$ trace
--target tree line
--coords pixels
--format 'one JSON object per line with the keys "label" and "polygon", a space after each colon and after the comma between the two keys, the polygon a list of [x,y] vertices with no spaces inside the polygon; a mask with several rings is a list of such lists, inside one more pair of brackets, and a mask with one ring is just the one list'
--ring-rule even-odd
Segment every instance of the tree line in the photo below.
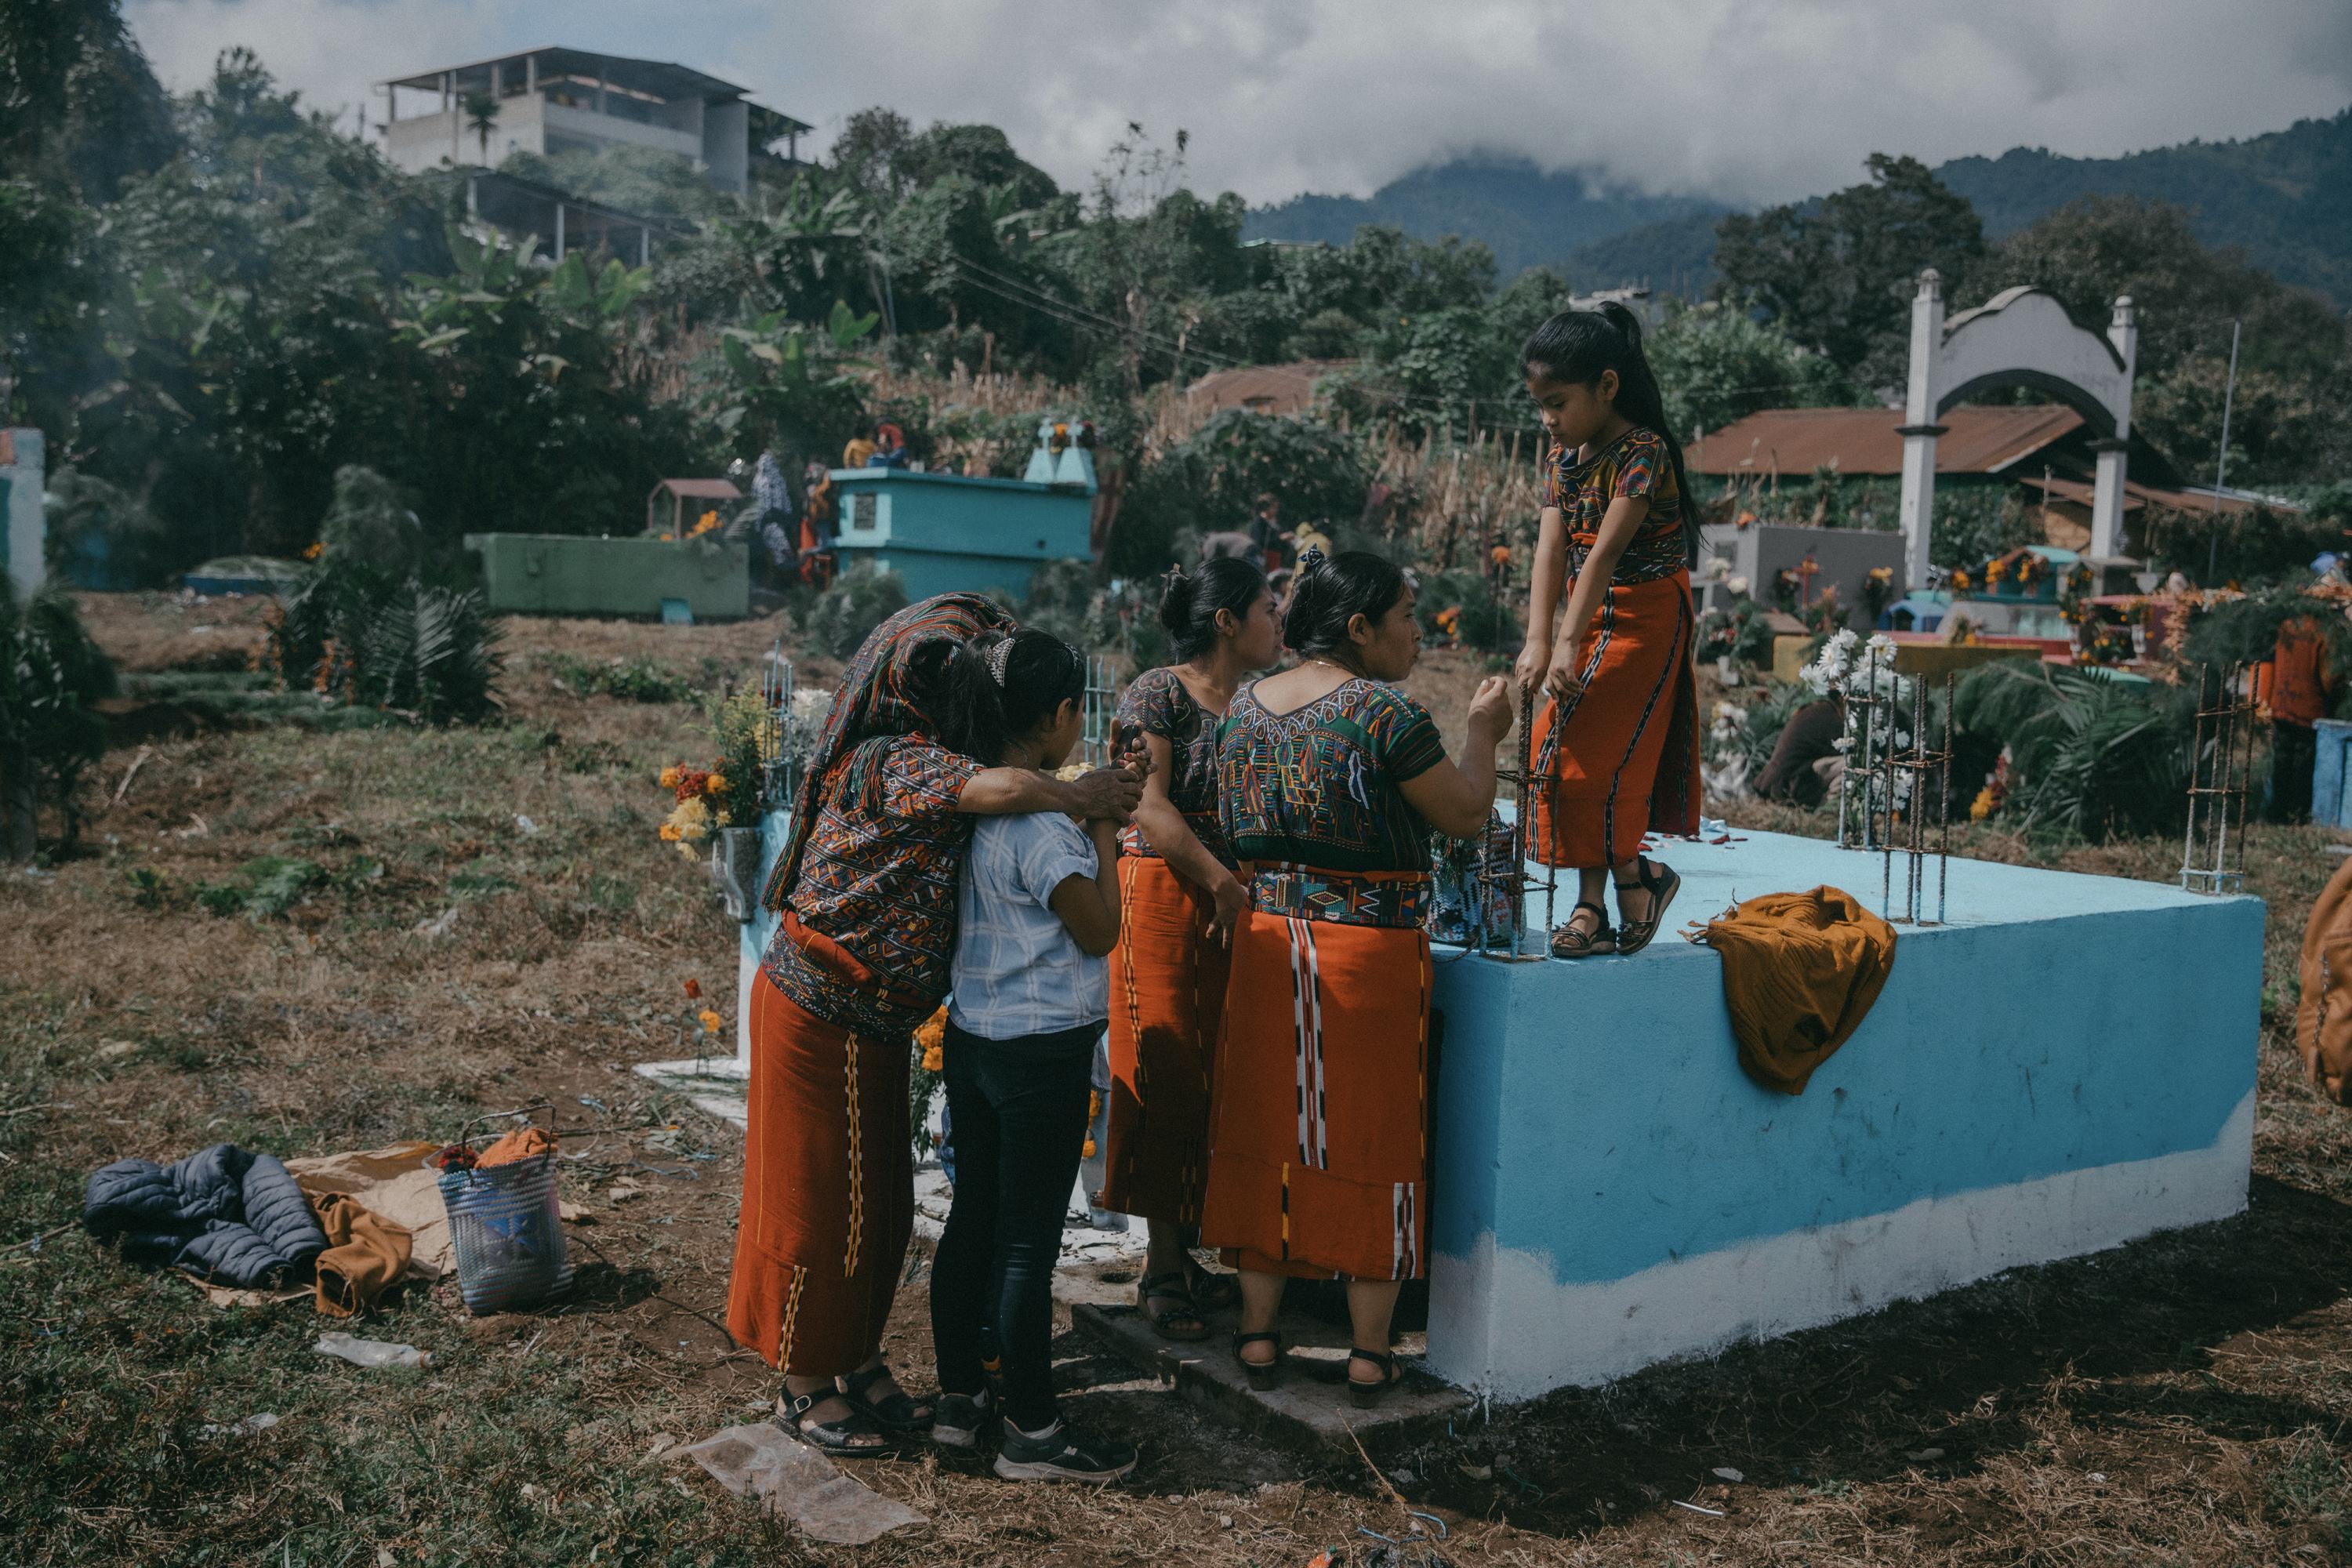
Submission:
{"label": "tree line", "polygon": [[[1035,376],[1140,478],[1165,458],[1147,439],[1153,395],[1217,368],[1301,359],[1338,361],[1318,406],[1333,453],[1382,424],[1438,439],[1531,428],[1515,356],[1523,335],[1569,300],[1570,279],[1540,267],[1503,279],[1485,246],[1367,226],[1347,246],[1245,244],[1242,198],[1191,189],[1181,131],[1161,140],[1131,126],[1082,189],[1065,189],[987,125],[916,125],[888,109],[854,114],[821,164],[761,167],[747,197],[719,194],[682,161],[639,151],[510,159],[509,168],[679,229],[648,268],[577,254],[552,269],[509,242],[466,233],[460,174],[404,174],[276,84],[257,56],[233,49],[195,92],[164,95],[109,0],[62,0],[0,14],[0,413],[47,430],[74,503],[143,579],[234,550],[294,555],[317,538],[341,470],[369,469],[406,497],[425,542],[446,559],[467,530],[621,531],[658,477],[711,471],[736,456],[831,457],[859,422],[887,412],[920,425],[924,409],[878,406],[861,367]],[[1722,221],[1719,300],[1667,311],[1652,347],[1684,435],[1769,406],[1876,403],[1896,383],[1912,277],[1933,263],[1958,305],[2014,281],[2042,282],[2093,323],[2115,292],[2131,292],[2143,310],[2141,430],[2187,465],[2210,462],[2229,318],[2246,323],[2231,432],[2233,477],[2275,484],[2334,477],[2348,456],[2343,324],[2326,305],[2198,242],[2176,209],[2093,199],[1990,246],[1971,209],[1912,159],[1873,157],[1865,182],[1816,203]],[[1223,487],[1204,503],[1161,498],[1155,530],[1227,526]]]}

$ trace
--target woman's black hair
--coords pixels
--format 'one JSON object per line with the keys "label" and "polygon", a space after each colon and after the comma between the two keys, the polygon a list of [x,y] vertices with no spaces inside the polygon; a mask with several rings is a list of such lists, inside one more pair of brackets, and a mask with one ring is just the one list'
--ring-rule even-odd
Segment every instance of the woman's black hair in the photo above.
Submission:
{"label": "woman's black hair", "polygon": [[1229,610],[1238,620],[1246,616],[1252,605],[1270,589],[1265,574],[1256,563],[1244,557],[1210,558],[1188,571],[1180,567],[1170,572],[1159,608],[1160,621],[1170,634],[1179,660],[1198,658],[1214,647],[1218,632],[1217,615]]}
{"label": "woman's black hair", "polygon": [[1291,648],[1305,655],[1328,655],[1349,646],[1349,624],[1359,614],[1376,625],[1403,596],[1408,583],[1402,568],[1386,559],[1368,552],[1348,551],[1328,557],[1310,548],[1300,556],[1284,622],[1285,640]]}
{"label": "woman's black hair", "polygon": [[1642,324],[1633,311],[1617,301],[1607,301],[1596,310],[1566,310],[1548,318],[1527,340],[1520,353],[1525,368],[1549,380],[1586,386],[1596,385],[1604,371],[1616,371],[1619,384],[1613,405],[1629,422],[1657,434],[1667,449],[1681,506],[1688,559],[1696,565],[1699,541],[1697,505],[1687,477],[1682,447],[1665,415],[1661,388],[1643,352]]}
{"label": "woman's black hair", "polygon": [[1008,743],[1031,733],[1066,700],[1084,700],[1087,662],[1075,647],[1048,633],[1025,626],[1010,633],[988,631],[961,645],[942,642],[943,655],[931,668],[918,666],[918,678],[927,683],[927,707],[942,745],[992,766],[1000,764]]}

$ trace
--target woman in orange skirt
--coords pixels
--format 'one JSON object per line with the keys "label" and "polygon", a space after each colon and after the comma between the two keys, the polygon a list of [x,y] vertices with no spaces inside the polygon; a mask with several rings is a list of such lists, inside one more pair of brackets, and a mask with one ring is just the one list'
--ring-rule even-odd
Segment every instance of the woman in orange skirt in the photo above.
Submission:
{"label": "woman in orange skirt", "polygon": [[[1555,957],[1636,952],[1652,942],[1681,882],[1675,871],[1640,855],[1645,833],[1696,834],[1700,816],[1699,740],[1688,561],[1696,535],[1681,452],[1667,425],[1657,384],[1643,353],[1639,320],[1614,302],[1597,311],[1565,311],[1546,321],[1522,349],[1528,388],[1554,442],[1536,552],[1526,646],[1517,669],[1523,685],[1541,681],[1551,699],[1530,736],[1539,784],[1530,819],[1530,856],[1542,864],[1577,868],[1580,896],[1569,921],[1550,935]],[[1613,878],[1620,920],[1610,925],[1602,884]]]}
{"label": "woman in orange skirt", "polygon": [[1108,1053],[1111,1079],[1101,1206],[1148,1221],[1148,1253],[1138,1303],[1162,1337],[1197,1342],[1209,1332],[1201,1313],[1232,1303],[1234,1281],[1198,1268],[1187,1250],[1201,1218],[1215,1039],[1223,1004],[1231,932],[1248,902],[1217,817],[1216,731],[1241,679],[1276,663],[1282,646],[1270,588],[1255,563],[1223,557],[1170,574],[1159,612],[1181,662],[1144,673],[1129,688],[1117,721],[1141,736],[1152,767],[1134,823],[1122,837],[1119,871],[1125,921],[1112,961]]}
{"label": "woman in orange skirt", "polygon": [[1509,683],[1489,677],[1471,700],[1463,763],[1449,763],[1431,716],[1391,686],[1411,671],[1420,647],[1412,586],[1394,564],[1367,552],[1303,553],[1284,632],[1305,663],[1242,689],[1229,708],[1219,742],[1220,815],[1226,837],[1249,874],[1250,910],[1236,926],[1218,1059],[1202,1238],[1227,1250],[1241,1269],[1243,1312],[1234,1348],[1255,1386],[1271,1387],[1280,1377],[1279,1303],[1287,1278],[1345,1279],[1354,1339],[1348,1377],[1359,1404],[1371,1404],[1401,1375],[1389,1348],[1391,1320],[1402,1281],[1426,1274],[1429,958],[1425,933],[1431,829],[1466,838],[1486,827],[1494,803],[1496,748],[1511,726]]}
{"label": "woman in orange skirt", "polygon": [[910,1236],[913,1208],[908,1079],[912,1032],[947,993],[955,939],[958,882],[973,815],[1040,811],[1124,819],[1140,795],[1140,781],[1122,767],[1066,783],[1033,771],[983,766],[1002,742],[992,678],[963,640],[1011,622],[999,607],[980,595],[949,595],[920,603],[885,622],[863,645],[838,689],[793,816],[792,836],[762,897],[783,918],[752,985],[744,1186],[727,1317],[730,1334],[785,1374],[777,1415],[808,1443],[840,1455],[873,1456],[930,1426],[932,1410],[898,1389],[878,1352]]}

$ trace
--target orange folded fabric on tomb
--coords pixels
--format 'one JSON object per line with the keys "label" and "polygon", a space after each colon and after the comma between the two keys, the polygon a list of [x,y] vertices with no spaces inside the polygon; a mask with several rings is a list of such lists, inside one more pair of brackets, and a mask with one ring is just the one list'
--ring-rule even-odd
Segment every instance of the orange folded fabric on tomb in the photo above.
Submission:
{"label": "orange folded fabric on tomb", "polygon": [[1852,1037],[1883,991],[1895,959],[1895,931],[1850,894],[1826,885],[1807,892],[1764,895],[1738,905],[1691,938],[1721,953],[1725,991],[1743,1070],[1766,1088],[1792,1095],[1801,1093],[1811,1074]]}

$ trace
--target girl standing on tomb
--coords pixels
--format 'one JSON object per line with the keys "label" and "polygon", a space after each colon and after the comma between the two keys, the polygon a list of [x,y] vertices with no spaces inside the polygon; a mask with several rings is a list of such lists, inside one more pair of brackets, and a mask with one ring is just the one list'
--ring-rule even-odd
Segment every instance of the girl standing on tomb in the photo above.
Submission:
{"label": "girl standing on tomb", "polygon": [[1149,1321],[1168,1340],[1198,1341],[1209,1333],[1202,1313],[1232,1304],[1236,1290],[1231,1279],[1198,1268],[1187,1250],[1201,1220],[1217,1030],[1223,1005],[1231,933],[1250,901],[1219,825],[1216,735],[1239,681],[1276,663],[1283,648],[1271,589],[1255,563],[1228,556],[1170,573],[1159,611],[1180,662],[1139,676],[1126,693],[1117,719],[1140,734],[1152,767],[1133,825],[1122,835],[1119,873],[1126,921],[1113,958],[1108,1050],[1111,1077],[1101,1206],[1148,1221],[1148,1255],[1137,1294]]}
{"label": "girl standing on tomb", "polygon": [[[1540,682],[1549,698],[1531,734],[1537,776],[1528,851],[1537,862],[1579,871],[1579,898],[1569,921],[1550,934],[1551,952],[1561,959],[1639,952],[1653,940],[1681,882],[1675,871],[1640,855],[1645,833],[1696,834],[1700,816],[1699,742],[1689,569],[1696,526],[1681,449],[1668,426],[1659,388],[1643,351],[1640,322],[1627,308],[1612,301],[1597,311],[1563,311],[1542,323],[1521,351],[1527,386],[1551,441],[1525,645],[1516,670],[1522,684]],[[1619,918],[1612,927],[1602,898],[1613,879]]]}
{"label": "girl standing on tomb", "polygon": [[982,766],[1003,741],[991,674],[965,639],[1011,626],[1004,611],[978,595],[946,595],[908,607],[870,634],[842,679],[794,809],[790,838],[761,900],[783,917],[752,985],[744,1188],[728,1310],[730,1333],[785,1374],[778,1416],[811,1445],[850,1457],[876,1456],[932,1426],[933,1408],[899,1390],[878,1352],[911,1231],[913,1202],[908,1087],[912,1033],[946,994],[956,936],[958,880],[977,815],[1052,811],[1124,820],[1140,796],[1140,780],[1118,768],[1066,783],[1030,769]]}
{"label": "girl standing on tomb", "polygon": [[1354,1339],[1348,1376],[1357,1403],[1370,1405],[1402,1374],[1389,1349],[1391,1315],[1402,1281],[1426,1274],[1429,945],[1422,925],[1430,898],[1429,831],[1467,837],[1486,826],[1495,797],[1495,750],[1512,726],[1511,688],[1501,676],[1485,679],[1470,702],[1463,763],[1449,763],[1431,715],[1392,687],[1411,671],[1420,649],[1412,587],[1397,566],[1368,552],[1302,555],[1283,631],[1304,663],[1241,689],[1226,712],[1218,746],[1221,826],[1246,877],[1251,906],[1236,923],[1215,1072],[1216,1097],[1202,1224],[1203,1240],[1229,1249],[1241,1270],[1242,1318],[1234,1347],[1255,1387],[1272,1387],[1280,1376],[1279,1305],[1287,1278],[1344,1279]]}

